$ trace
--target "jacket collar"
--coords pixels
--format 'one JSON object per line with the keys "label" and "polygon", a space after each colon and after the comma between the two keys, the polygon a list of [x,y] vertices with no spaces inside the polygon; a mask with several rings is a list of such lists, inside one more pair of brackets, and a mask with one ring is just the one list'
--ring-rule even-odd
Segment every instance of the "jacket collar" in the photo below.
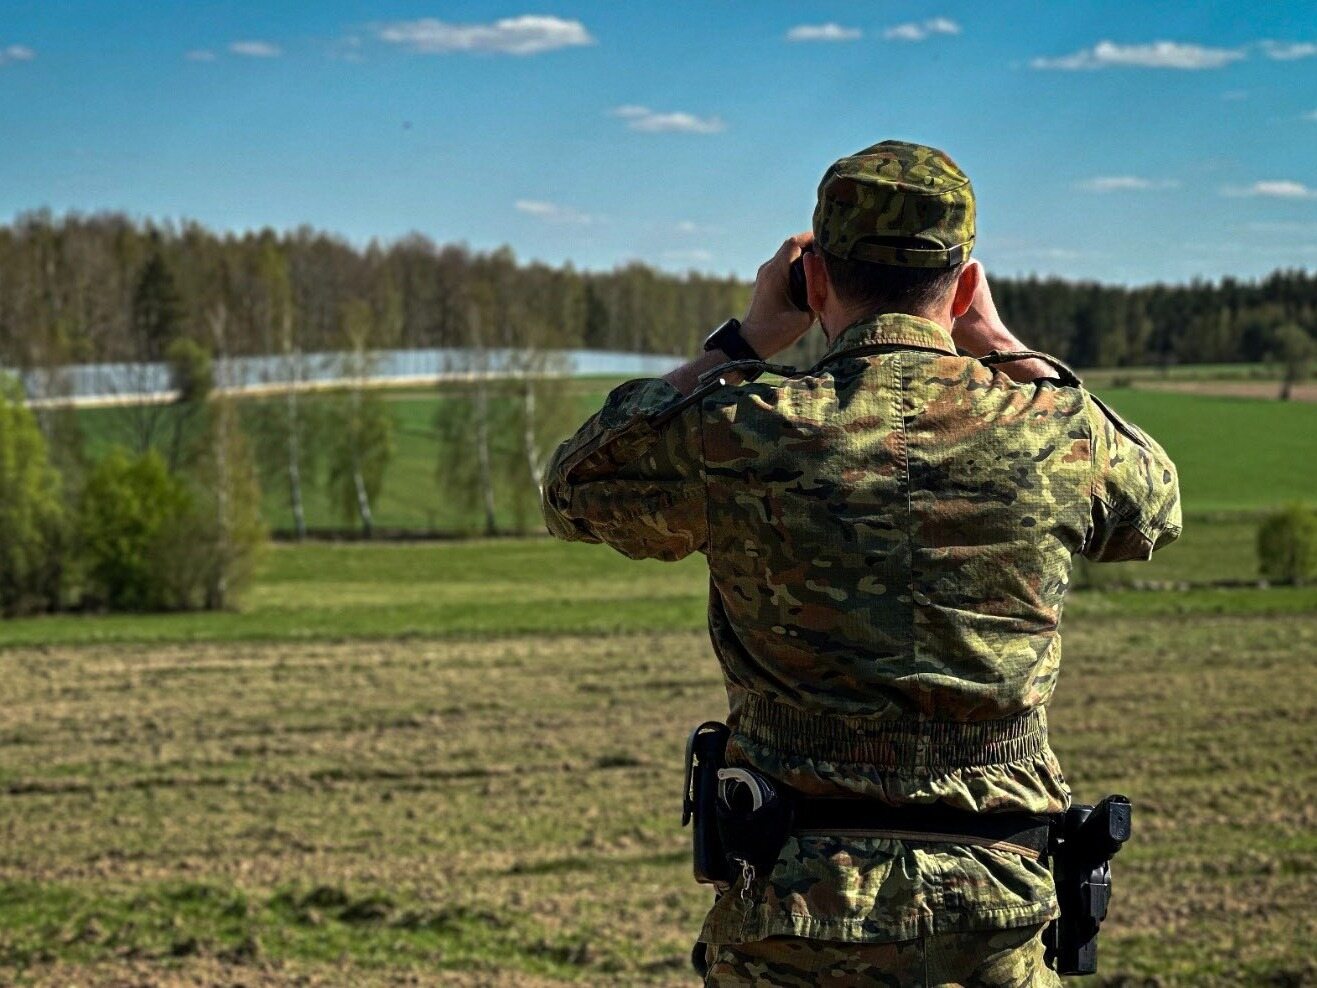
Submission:
{"label": "jacket collar", "polygon": [[936,322],[917,316],[901,313],[885,313],[866,317],[852,324],[836,337],[829,347],[823,359],[827,360],[843,352],[863,347],[880,346],[907,347],[932,350],[952,355],[958,352],[949,332]]}

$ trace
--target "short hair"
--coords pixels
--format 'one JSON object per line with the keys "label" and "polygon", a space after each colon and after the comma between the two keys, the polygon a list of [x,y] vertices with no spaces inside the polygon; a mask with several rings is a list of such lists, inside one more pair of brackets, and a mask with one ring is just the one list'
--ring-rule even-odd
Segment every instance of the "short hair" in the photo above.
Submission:
{"label": "short hair", "polygon": [[873,312],[890,311],[920,314],[940,303],[954,286],[963,267],[963,262],[951,268],[928,268],[900,266],[839,257],[826,251],[820,251],[830,281],[840,300],[848,306],[860,307]]}

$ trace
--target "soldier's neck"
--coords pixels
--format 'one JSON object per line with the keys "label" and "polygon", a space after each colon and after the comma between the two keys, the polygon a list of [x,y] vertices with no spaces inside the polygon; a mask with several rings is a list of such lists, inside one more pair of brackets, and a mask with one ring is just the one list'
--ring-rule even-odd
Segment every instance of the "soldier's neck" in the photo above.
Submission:
{"label": "soldier's neck", "polygon": [[950,333],[952,328],[952,320],[950,311],[930,311],[909,312],[899,309],[887,309],[843,308],[839,307],[835,310],[822,313],[820,320],[825,336],[830,343],[849,327],[862,320],[875,318],[881,315],[898,313],[912,315],[935,322]]}

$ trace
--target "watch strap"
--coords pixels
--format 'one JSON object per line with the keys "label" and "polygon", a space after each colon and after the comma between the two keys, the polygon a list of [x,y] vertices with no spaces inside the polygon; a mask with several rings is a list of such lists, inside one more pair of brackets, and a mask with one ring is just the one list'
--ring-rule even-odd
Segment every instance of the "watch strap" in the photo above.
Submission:
{"label": "watch strap", "polygon": [[726,321],[711,333],[704,343],[704,351],[721,350],[732,361],[758,360],[762,359],[744,338],[741,332],[741,322],[733,318]]}

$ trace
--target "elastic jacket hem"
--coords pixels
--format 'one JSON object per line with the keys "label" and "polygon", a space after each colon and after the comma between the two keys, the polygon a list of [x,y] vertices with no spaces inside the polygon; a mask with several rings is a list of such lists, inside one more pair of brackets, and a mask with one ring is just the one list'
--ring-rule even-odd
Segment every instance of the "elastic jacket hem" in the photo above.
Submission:
{"label": "elastic jacket hem", "polygon": [[834,762],[863,764],[881,769],[951,769],[1004,764],[1037,755],[1047,747],[1047,724],[1045,708],[1039,705],[1013,717],[987,721],[963,722],[914,718],[884,719],[842,716],[836,713],[815,713],[773,700],[761,694],[747,693],[733,730],[751,742],[803,757]]}

